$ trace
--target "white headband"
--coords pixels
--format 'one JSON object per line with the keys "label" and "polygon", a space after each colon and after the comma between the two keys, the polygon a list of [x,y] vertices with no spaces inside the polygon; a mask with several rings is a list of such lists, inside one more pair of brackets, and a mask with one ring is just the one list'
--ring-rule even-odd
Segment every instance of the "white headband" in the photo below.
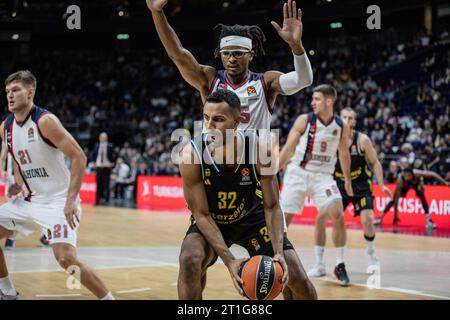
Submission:
{"label": "white headband", "polygon": [[220,49],[227,46],[239,46],[249,50],[252,50],[252,41],[250,38],[239,36],[228,36],[223,38],[222,38],[220,42]]}

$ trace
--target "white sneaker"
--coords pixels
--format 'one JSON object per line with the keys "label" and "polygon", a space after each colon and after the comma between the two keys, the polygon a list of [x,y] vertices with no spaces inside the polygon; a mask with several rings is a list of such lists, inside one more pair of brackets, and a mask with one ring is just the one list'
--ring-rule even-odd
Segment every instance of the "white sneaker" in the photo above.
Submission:
{"label": "white sneaker", "polygon": [[326,275],[326,271],[325,266],[324,264],[317,264],[312,268],[314,269],[309,270],[307,274],[308,274],[308,277],[322,277]]}
{"label": "white sneaker", "polygon": [[380,265],[380,263],[378,259],[375,254],[375,250],[371,251],[366,250],[366,255],[368,258],[368,267],[366,271],[367,274],[372,274],[377,271],[379,271]]}
{"label": "white sneaker", "polygon": [[2,290],[0,290],[0,300],[20,300],[20,296],[18,292],[17,291],[15,295],[10,295],[4,294]]}

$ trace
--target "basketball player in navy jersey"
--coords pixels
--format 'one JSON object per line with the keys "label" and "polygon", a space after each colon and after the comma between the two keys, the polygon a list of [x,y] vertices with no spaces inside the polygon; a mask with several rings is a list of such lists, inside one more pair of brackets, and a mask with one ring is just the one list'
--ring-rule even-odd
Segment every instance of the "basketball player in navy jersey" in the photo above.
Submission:
{"label": "basketball player in navy jersey", "polygon": [[333,222],[333,241],[336,248],[336,265],[332,274],[340,284],[347,285],[349,281],[344,262],[344,249],[346,242],[346,233],[341,194],[333,178],[338,149],[339,151],[339,158],[343,171],[345,189],[349,195],[353,196],[350,174],[350,155],[348,150],[350,129],[346,123],[338,116],[334,114],[333,106],[337,96],[336,91],[332,86],[325,84],[313,88],[312,104],[313,112],[298,117],[289,134],[286,143],[281,152],[279,163],[280,168],[286,167],[283,188],[281,195],[281,208],[286,215],[287,225],[291,222],[294,214],[300,214],[303,209],[306,196],[310,195],[319,210],[316,218],[315,239],[316,244],[315,248],[316,262],[314,268],[307,273],[311,277],[323,277],[326,273],[323,257],[326,239],[326,222],[330,217]]}
{"label": "basketball player in navy jersey", "polygon": [[195,58],[188,50],[184,48],[175,32],[169,24],[163,10],[169,0],[146,0],[148,7],[151,11],[154,23],[159,36],[169,56],[174,62],[185,80],[200,92],[203,103],[210,93],[218,89],[226,89],[235,92],[241,100],[241,114],[242,120],[238,129],[270,130],[271,112],[278,94],[291,95],[306,87],[311,85],[313,78],[312,69],[304,48],[301,41],[303,30],[301,10],[296,8],[296,2],[289,0],[284,4],[283,11],[284,18],[282,27],[272,20],[272,24],[280,36],[289,46],[293,53],[295,70],[285,74],[278,71],[267,71],[261,74],[254,73],[249,70],[249,64],[257,54],[264,54],[263,43],[265,39],[265,35],[259,27],[238,25],[230,26],[219,24],[214,29],[218,35],[219,42],[215,52],[216,57],[221,57],[224,70],[217,70],[211,66],[199,64]]}
{"label": "basketball player in navy jersey", "polygon": [[[206,132],[194,138],[182,151],[180,157],[180,169],[186,201],[192,213],[191,222],[181,248],[178,284],[179,299],[201,299],[206,283],[206,271],[220,257],[228,269],[236,289],[242,295],[242,280],[239,276],[240,265],[247,259],[237,259],[229,249],[232,244],[237,244],[245,248],[250,256],[261,255],[271,256],[280,263],[284,271],[283,285],[290,295],[285,295],[285,299],[316,299],[317,295],[303,268],[299,258],[284,231],[284,218],[279,205],[279,186],[275,175],[277,170],[270,161],[263,165],[261,159],[261,154],[266,155],[266,151],[259,152],[266,144],[259,144],[254,132],[236,130],[240,122],[240,102],[237,95],[227,90],[217,90],[207,98],[203,110],[203,114]],[[227,129],[233,135],[227,136]]]}
{"label": "basketball player in navy jersey", "polygon": [[[33,101],[36,90],[36,79],[30,71],[19,71],[8,76],[5,82],[9,114],[0,126],[1,140],[6,141],[9,152],[13,158],[15,183],[8,188],[8,196],[18,196],[24,187],[26,194],[25,198],[20,196],[0,206],[0,239],[24,237],[33,233],[36,229],[47,230],[49,241],[56,259],[62,268],[66,270],[78,269],[81,283],[98,298],[111,301],[113,297],[96,274],[93,269],[78,259],[76,247],[78,225],[81,213],[79,193],[86,165],[86,157],[78,144],[62,125],[56,116],[35,105]],[[19,299],[19,295],[11,282],[2,250],[0,248],[0,299],[5,300]],[[71,159],[71,170],[67,168],[64,161],[64,155]]]}

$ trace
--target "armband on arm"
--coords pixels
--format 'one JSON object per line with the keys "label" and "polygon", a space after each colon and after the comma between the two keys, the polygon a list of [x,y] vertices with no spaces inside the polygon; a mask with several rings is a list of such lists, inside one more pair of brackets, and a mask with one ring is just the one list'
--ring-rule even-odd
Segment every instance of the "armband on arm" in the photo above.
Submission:
{"label": "armband on arm", "polygon": [[289,95],[294,94],[302,89],[311,85],[313,81],[313,73],[311,65],[306,53],[299,56],[294,55],[294,63],[295,71],[294,71],[281,75],[279,79],[281,88],[284,94]]}

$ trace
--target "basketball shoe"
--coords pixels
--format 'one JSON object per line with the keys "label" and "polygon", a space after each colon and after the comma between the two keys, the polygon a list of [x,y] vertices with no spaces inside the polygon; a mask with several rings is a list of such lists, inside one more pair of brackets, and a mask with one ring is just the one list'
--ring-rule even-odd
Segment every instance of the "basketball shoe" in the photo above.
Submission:
{"label": "basketball shoe", "polygon": [[308,276],[311,277],[322,277],[326,275],[325,263],[317,263],[312,269],[308,271]]}
{"label": "basketball shoe", "polygon": [[333,275],[333,278],[338,281],[341,285],[346,286],[350,283],[349,278],[347,274],[346,268],[344,263],[339,263],[335,268],[332,275]]}

